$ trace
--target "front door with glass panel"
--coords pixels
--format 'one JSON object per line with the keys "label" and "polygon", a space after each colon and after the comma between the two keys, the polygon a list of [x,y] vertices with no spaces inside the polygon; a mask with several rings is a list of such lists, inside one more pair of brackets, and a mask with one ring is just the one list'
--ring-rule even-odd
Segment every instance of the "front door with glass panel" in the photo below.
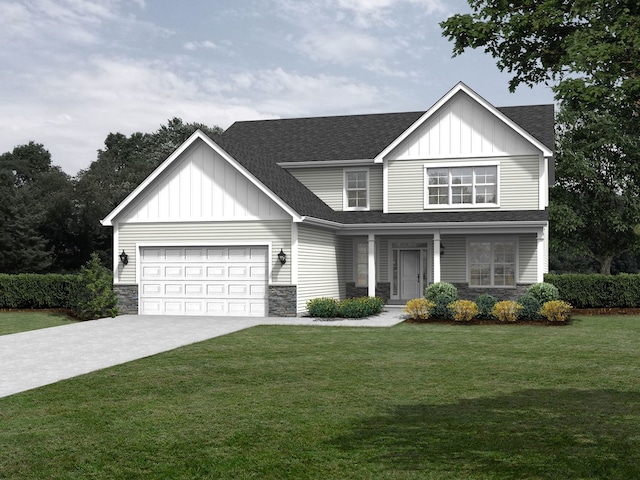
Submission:
{"label": "front door with glass panel", "polygon": [[400,294],[401,299],[406,300],[421,297],[422,271],[420,257],[420,250],[400,250],[400,267],[399,272]]}

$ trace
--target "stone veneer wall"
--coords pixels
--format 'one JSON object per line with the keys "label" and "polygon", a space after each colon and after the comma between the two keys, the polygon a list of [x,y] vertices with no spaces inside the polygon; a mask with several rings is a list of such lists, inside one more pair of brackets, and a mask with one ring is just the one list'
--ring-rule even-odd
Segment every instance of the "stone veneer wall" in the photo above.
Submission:
{"label": "stone veneer wall", "polygon": [[117,296],[118,302],[117,306],[120,314],[138,314],[138,285],[114,285],[113,289]]}
{"label": "stone veneer wall", "polygon": [[[356,287],[354,282],[346,282],[346,298],[355,298],[359,297],[368,296],[368,287]],[[387,303],[390,297],[390,282],[378,282],[376,285],[376,296],[381,298]]]}
{"label": "stone veneer wall", "polygon": [[455,283],[454,285],[458,290],[458,298],[463,299],[474,300],[482,294],[488,294],[494,296],[498,301],[507,300],[516,300],[525,293],[531,285],[529,284],[519,284],[514,288],[474,288],[470,287],[466,284]]}
{"label": "stone veneer wall", "polygon": [[297,317],[297,286],[292,286],[270,285],[268,288],[268,317]]}

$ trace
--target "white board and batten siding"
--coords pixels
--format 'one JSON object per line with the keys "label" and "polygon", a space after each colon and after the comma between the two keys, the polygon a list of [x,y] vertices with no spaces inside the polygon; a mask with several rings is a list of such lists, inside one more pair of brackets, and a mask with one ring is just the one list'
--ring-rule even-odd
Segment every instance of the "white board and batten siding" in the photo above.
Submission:
{"label": "white board and batten siding", "polygon": [[306,302],[311,299],[321,297],[329,297],[337,299],[344,298],[345,294],[346,271],[345,258],[345,246],[347,241],[352,241],[347,237],[339,237],[332,231],[299,224],[298,231],[298,262],[301,267],[298,274],[297,303],[297,309],[300,314],[306,310]]}
{"label": "white board and batten siding", "polygon": [[235,168],[202,141],[197,141],[183,153],[179,159],[152,184],[148,186],[145,192],[119,216],[118,223],[141,222],[248,220],[280,220],[292,218],[286,212]]}
{"label": "white board and batten siding", "polygon": [[388,212],[392,213],[424,211],[425,168],[430,163],[472,166],[475,161],[499,163],[500,210],[528,210],[540,208],[540,176],[544,174],[540,169],[540,151],[510,127],[466,94],[455,96],[391,152],[386,156],[388,185]]}
{"label": "white board and batten siding", "polygon": [[[341,211],[344,209],[344,176],[345,168],[333,166],[320,168],[316,167],[292,168],[287,170],[297,179],[334,210]],[[363,170],[369,170],[369,179],[370,183],[369,198],[369,210],[382,210],[383,206],[383,192],[382,165],[373,165],[371,166],[362,166]],[[360,169],[360,167],[349,167],[349,169]]]}

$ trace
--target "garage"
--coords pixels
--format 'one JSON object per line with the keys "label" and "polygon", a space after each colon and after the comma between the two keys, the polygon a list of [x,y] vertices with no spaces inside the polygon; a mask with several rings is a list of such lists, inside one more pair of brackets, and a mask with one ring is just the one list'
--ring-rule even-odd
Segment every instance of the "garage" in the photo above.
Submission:
{"label": "garage", "polygon": [[141,314],[201,315],[216,316],[267,316],[267,270],[268,248],[264,246],[215,246],[189,247],[171,246],[169,247],[140,247],[140,261],[139,308]]}

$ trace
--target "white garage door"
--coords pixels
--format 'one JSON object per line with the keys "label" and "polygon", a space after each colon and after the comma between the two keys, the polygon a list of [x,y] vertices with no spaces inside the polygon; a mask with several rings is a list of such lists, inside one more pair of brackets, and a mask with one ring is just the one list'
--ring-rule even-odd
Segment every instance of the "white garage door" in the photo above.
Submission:
{"label": "white garage door", "polygon": [[267,247],[257,246],[237,247],[182,247],[140,248],[140,314],[153,314],[233,316],[266,316],[267,278]]}

